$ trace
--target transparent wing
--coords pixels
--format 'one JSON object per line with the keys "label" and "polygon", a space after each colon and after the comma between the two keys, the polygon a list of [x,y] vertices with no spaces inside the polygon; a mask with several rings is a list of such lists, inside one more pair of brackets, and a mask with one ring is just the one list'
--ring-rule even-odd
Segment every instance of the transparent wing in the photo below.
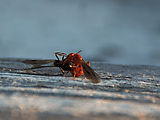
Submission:
{"label": "transparent wing", "polygon": [[[23,63],[32,65],[34,67],[28,68],[27,69],[27,70],[31,69],[35,69],[47,67],[54,67],[54,64],[55,60],[47,59],[49,60],[26,60],[22,61]],[[49,65],[48,66],[48,64],[49,64]]]}
{"label": "transparent wing", "polygon": [[93,83],[98,83],[102,80],[100,80],[100,76],[89,66],[87,65],[85,61],[81,61],[83,62],[81,63],[83,68],[83,70],[85,77],[91,81]]}
{"label": "transparent wing", "polygon": [[54,63],[55,60],[49,59],[47,60],[26,60],[22,61],[23,63],[28,64],[37,65],[41,65],[50,63]]}

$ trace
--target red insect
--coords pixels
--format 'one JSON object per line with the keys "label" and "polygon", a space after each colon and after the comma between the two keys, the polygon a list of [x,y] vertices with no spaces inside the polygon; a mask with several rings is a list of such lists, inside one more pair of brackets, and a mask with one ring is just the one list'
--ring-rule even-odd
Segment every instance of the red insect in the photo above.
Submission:
{"label": "red insect", "polygon": [[[33,67],[30,69],[35,69],[45,67],[59,67],[63,74],[64,74],[64,71],[70,72],[73,76],[73,80],[76,78],[74,77],[79,77],[83,75],[84,74],[86,78],[90,80],[93,83],[98,83],[100,82],[100,78],[98,74],[90,67],[90,62],[85,62],[79,54],[81,51],[80,49],[80,51],[74,54],[75,53],[71,53],[67,55],[67,54],[59,52],[56,52],[55,55],[58,60],[41,60],[41,62],[38,60],[26,60],[22,62],[26,63],[39,65],[37,64],[41,63],[45,63],[44,64],[51,62],[53,62],[53,65],[49,66],[39,66]],[[62,56],[62,60],[60,60],[58,56]]]}
{"label": "red insect", "polygon": [[[80,49],[80,51],[74,54],[75,53],[71,53],[68,55],[64,54],[66,53],[56,52],[55,54],[59,61],[59,59],[57,55],[62,56],[62,60],[63,64],[62,66],[66,64],[68,64],[70,66],[70,70],[69,70],[73,76],[73,80],[76,78],[74,77],[78,77],[83,75],[83,73],[86,77],[87,78],[90,80],[92,80],[90,81],[94,83],[98,83],[100,82],[100,78],[98,74],[90,67],[90,62],[88,62],[86,63],[78,53],[82,52],[81,51]],[[67,58],[64,58],[65,57]]]}

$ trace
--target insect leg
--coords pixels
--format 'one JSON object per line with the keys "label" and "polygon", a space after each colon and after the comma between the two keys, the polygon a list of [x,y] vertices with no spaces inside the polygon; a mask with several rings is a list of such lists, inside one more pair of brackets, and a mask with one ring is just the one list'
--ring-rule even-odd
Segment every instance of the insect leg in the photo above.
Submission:
{"label": "insect leg", "polygon": [[72,80],[74,80],[76,75],[76,72],[74,70],[74,75]]}
{"label": "insect leg", "polygon": [[64,73],[65,78],[69,72],[68,70],[66,73]]}
{"label": "insect leg", "polygon": [[56,52],[55,55],[63,56],[67,56],[67,54],[66,53]]}
{"label": "insect leg", "polygon": [[56,52],[55,54],[56,57],[59,61],[59,58]]}
{"label": "insect leg", "polygon": [[79,76],[78,69],[79,64],[75,65],[77,66],[72,66],[76,69],[73,69],[73,74],[74,72],[73,76],[73,80],[72,78],[73,81],[78,74]]}
{"label": "insect leg", "polygon": [[62,58],[62,61],[64,61],[64,55]]}
{"label": "insect leg", "polygon": [[64,70],[60,67],[59,67],[63,75],[64,75]]}
{"label": "insect leg", "polygon": [[62,56],[62,61],[63,61],[65,56],[67,56],[67,54],[66,53],[56,52],[55,55],[58,60],[59,60],[58,54],[60,56]]}

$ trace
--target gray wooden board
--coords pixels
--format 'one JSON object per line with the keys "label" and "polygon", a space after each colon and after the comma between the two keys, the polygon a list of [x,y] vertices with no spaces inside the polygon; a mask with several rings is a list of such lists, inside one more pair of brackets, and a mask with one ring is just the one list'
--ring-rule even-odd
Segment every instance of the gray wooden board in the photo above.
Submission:
{"label": "gray wooden board", "polygon": [[155,120],[160,118],[160,67],[156,66],[136,65],[118,65],[108,64],[100,62],[91,62],[92,68],[100,75],[101,79],[101,83],[94,84],[89,81],[83,76],[72,81],[72,75],[63,76],[61,72],[58,68],[46,68],[30,70],[23,70],[33,66],[29,64],[24,64],[22,61],[25,59],[14,59],[10,58],[2,59],[1,57],[0,62],[0,119],[6,120],[10,119],[15,120],[20,120],[24,119],[33,120],[45,119],[49,120],[56,119],[64,119],[68,120],[77,119],[82,119],[86,120],[91,119],[103,119],[123,120],[132,119],[155,119]]}

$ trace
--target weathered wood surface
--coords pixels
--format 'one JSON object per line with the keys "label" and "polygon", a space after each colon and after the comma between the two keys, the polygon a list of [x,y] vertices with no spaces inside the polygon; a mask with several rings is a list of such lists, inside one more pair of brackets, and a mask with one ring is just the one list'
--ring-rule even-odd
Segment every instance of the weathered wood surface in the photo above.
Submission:
{"label": "weathered wood surface", "polygon": [[103,120],[110,119],[114,120],[121,119],[119,120],[137,119],[148,120],[153,119],[157,120],[160,119],[160,67],[154,66],[128,65],[130,66],[122,65],[115,65],[103,63],[93,62],[91,64],[97,73],[100,75],[102,82],[97,84],[92,83],[83,77],[77,78],[73,81],[71,76],[64,77],[58,68],[47,68],[31,70],[23,70],[23,69],[32,67],[32,65],[22,63],[22,59],[0,59],[0,119],[7,120],[11,119],[12,120],[40,120],[45,119],[49,120],[58,119],[58,120],[63,119],[69,120],[78,119],[86,120],[90,119],[95,120]]}

